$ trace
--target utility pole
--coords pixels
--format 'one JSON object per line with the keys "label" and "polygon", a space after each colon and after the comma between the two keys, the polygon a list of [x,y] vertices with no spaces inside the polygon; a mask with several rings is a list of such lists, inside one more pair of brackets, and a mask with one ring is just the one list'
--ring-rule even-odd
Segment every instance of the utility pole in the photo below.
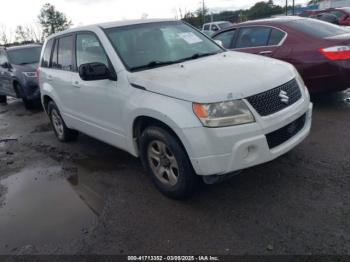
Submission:
{"label": "utility pole", "polygon": [[286,0],[286,4],[285,8],[286,16],[288,15],[288,0]]}
{"label": "utility pole", "polygon": [[203,0],[202,3],[202,20],[204,21],[202,21],[204,26],[205,22],[205,1]]}
{"label": "utility pole", "polygon": [[293,0],[293,17],[295,14],[295,0]]}

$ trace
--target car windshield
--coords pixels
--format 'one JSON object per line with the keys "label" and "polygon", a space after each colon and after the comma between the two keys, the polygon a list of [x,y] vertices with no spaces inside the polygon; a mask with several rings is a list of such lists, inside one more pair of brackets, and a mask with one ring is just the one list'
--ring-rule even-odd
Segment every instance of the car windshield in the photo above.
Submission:
{"label": "car windshield", "polygon": [[225,23],[220,23],[219,26],[221,29],[224,29],[229,27],[233,25],[232,24],[228,22],[223,22]]}
{"label": "car windshield", "polygon": [[11,64],[20,65],[31,64],[38,63],[40,59],[41,47],[30,47],[25,48],[9,50],[8,51],[8,55],[9,61]]}
{"label": "car windshield", "polygon": [[105,29],[105,31],[113,46],[127,68],[131,71],[143,70],[199,58],[199,57],[211,55],[224,51],[222,48],[199,32],[191,27],[178,21],[172,22],[162,22],[142,24]]}
{"label": "car windshield", "polygon": [[299,19],[301,20],[297,20],[288,22],[288,26],[297,30],[319,38],[326,38],[349,33],[349,31],[342,27],[325,22],[313,19]]}

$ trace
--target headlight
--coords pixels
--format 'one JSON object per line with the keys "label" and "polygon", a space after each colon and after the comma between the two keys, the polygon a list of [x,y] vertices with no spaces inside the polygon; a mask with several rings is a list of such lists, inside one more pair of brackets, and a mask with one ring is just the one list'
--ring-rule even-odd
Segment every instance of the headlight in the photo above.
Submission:
{"label": "headlight", "polygon": [[193,103],[193,110],[195,114],[199,119],[202,122],[203,126],[210,127],[221,127],[238,125],[242,124],[251,123],[255,121],[254,117],[246,104],[243,100],[235,100],[233,101],[222,102],[218,103],[204,104]]}
{"label": "headlight", "polygon": [[24,75],[29,78],[37,77],[37,72],[23,72]]}
{"label": "headlight", "polygon": [[294,69],[296,77],[296,79],[299,85],[306,89],[306,86],[304,81],[299,73],[296,69]]}

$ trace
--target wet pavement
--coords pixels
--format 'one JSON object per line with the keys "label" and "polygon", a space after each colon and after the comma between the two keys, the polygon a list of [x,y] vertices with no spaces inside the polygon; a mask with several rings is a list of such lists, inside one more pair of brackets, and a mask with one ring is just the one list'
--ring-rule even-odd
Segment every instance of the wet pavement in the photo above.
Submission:
{"label": "wet pavement", "polygon": [[0,254],[195,254],[350,254],[350,101],[350,91],[339,94],[314,97],[315,107],[312,133],[302,144],[284,156],[272,162],[246,170],[239,175],[221,184],[202,187],[191,199],[179,202],[165,198],[154,188],[137,159],[124,152],[82,134],[76,142],[67,144],[58,143],[54,135],[43,111],[26,111],[20,101],[11,99],[8,106],[0,106]]}

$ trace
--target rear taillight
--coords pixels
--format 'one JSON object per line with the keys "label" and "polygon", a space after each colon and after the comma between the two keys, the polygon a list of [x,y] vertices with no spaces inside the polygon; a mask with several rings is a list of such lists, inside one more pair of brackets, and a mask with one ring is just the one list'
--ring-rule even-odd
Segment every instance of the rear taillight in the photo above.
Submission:
{"label": "rear taillight", "polygon": [[350,46],[333,46],[335,47],[324,48],[320,49],[321,53],[326,56],[329,60],[346,60],[350,59]]}

